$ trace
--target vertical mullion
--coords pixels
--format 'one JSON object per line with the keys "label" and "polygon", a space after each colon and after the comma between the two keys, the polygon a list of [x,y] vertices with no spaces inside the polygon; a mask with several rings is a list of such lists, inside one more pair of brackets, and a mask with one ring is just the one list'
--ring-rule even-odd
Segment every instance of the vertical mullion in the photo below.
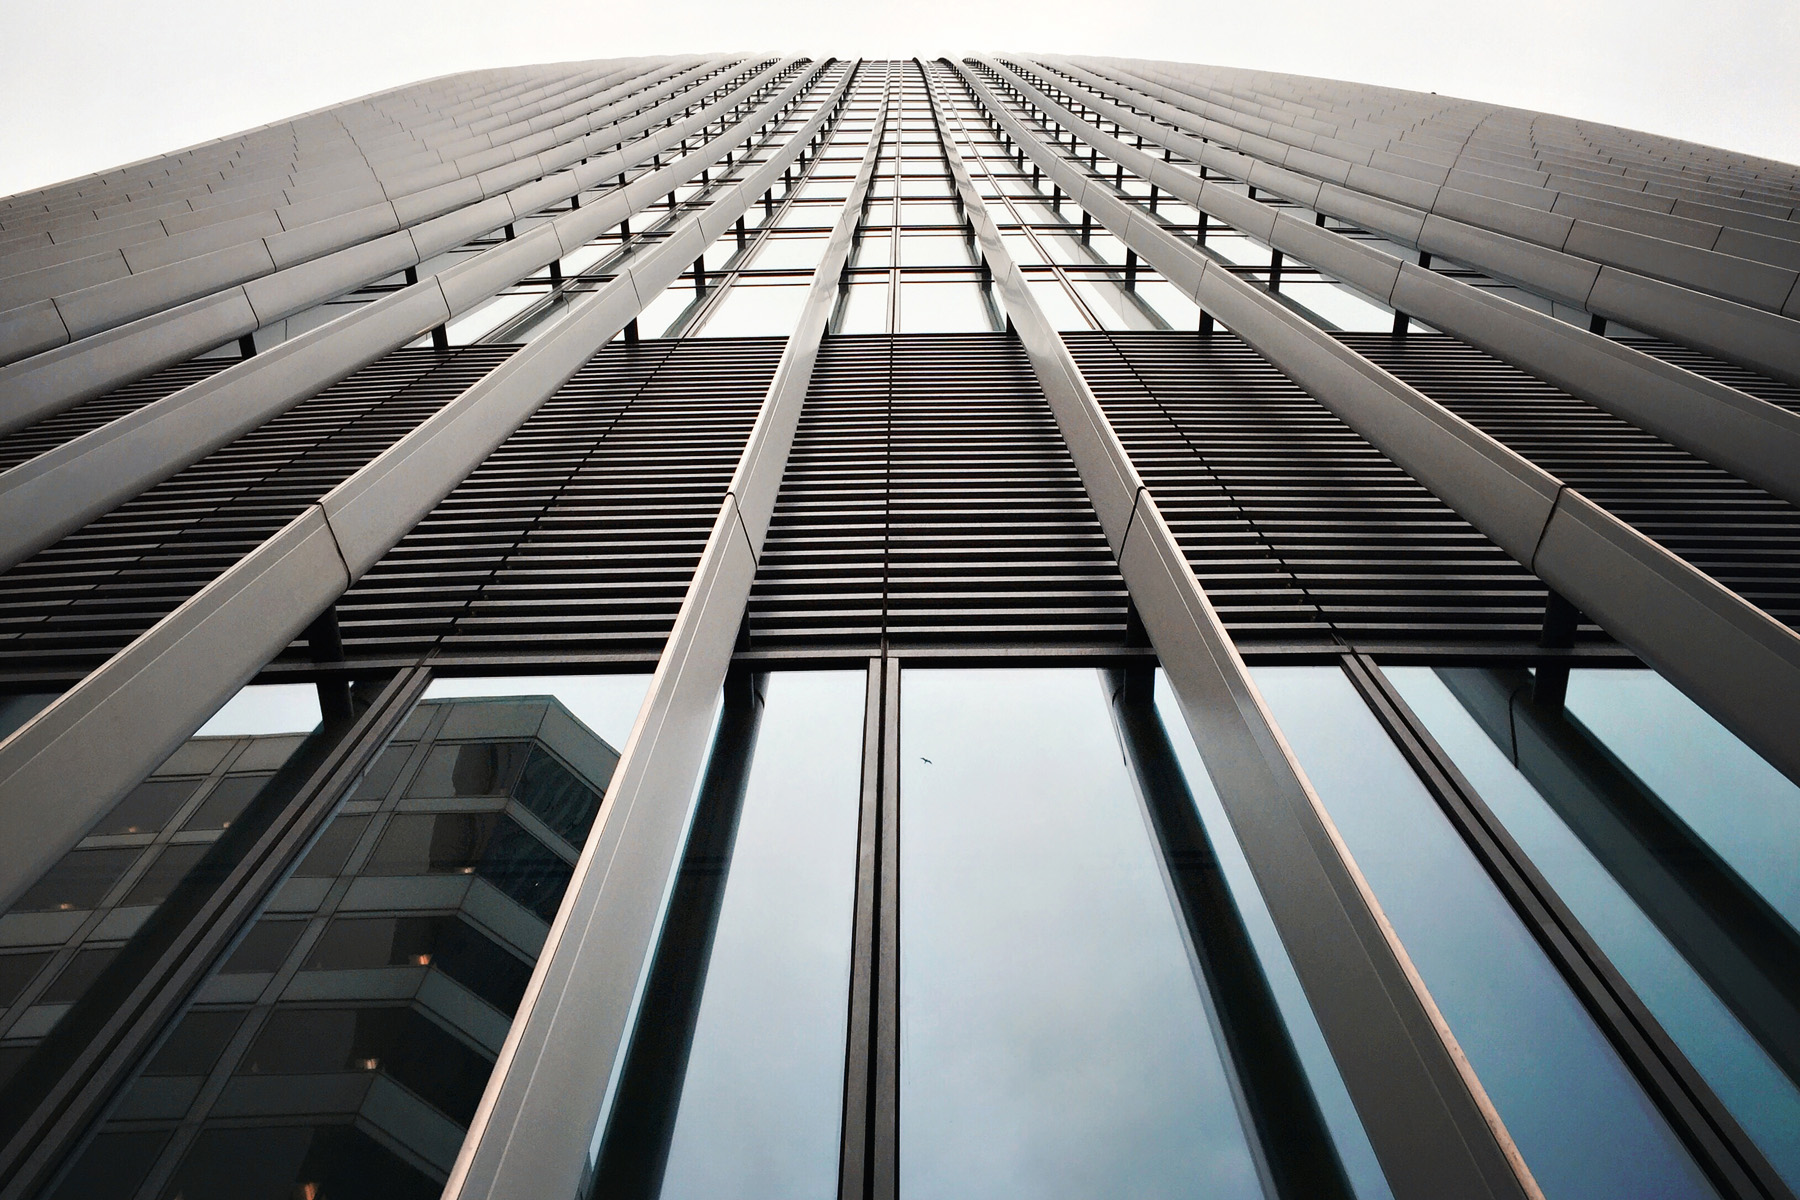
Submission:
{"label": "vertical mullion", "polygon": [[1341,662],[1353,685],[1504,898],[1700,1166],[1725,1195],[1750,1197],[1791,1195],[1764,1156],[1666,1031],[1376,664],[1365,655],[1346,655]]}
{"label": "vertical mullion", "polygon": [[854,924],[840,1168],[840,1200],[892,1200],[897,1191],[898,1057],[898,846],[896,812],[899,663],[883,657],[869,660]]}

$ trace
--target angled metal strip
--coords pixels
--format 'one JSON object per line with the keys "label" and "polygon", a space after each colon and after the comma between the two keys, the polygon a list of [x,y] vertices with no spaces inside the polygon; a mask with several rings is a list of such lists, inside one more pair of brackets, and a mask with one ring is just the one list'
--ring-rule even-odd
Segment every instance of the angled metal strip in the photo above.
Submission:
{"label": "angled metal strip", "polygon": [[[1530,290],[1789,382],[1800,382],[1800,338],[1795,337],[1795,321],[1781,314],[1566,253],[1549,245],[1458,219],[1461,210],[1433,211],[1389,190],[1365,191],[1368,168],[1251,136],[1231,136],[1226,144],[1242,149],[1214,151],[1234,158],[1251,157],[1257,166],[1270,171],[1271,187],[1298,173],[1320,182],[1313,208],[1407,244],[1459,261]],[[1161,105],[1160,115],[1186,130],[1217,136],[1216,124],[1169,100],[1175,89],[1113,64],[1105,64],[1104,77],[1147,95],[1146,109]],[[1253,169],[1250,179],[1260,187],[1265,185]]]}
{"label": "angled metal strip", "polygon": [[[1793,503],[1800,503],[1800,415],[1576,326],[1506,300],[1456,278],[1405,262],[1343,235],[1271,209],[1134,148],[1081,119],[997,59],[981,59],[1064,126],[1137,175],[1204,212],[1235,225],[1244,206],[1253,205],[1265,214],[1256,233],[1274,247],[1391,307],[1396,308],[1598,406]],[[1214,148],[1092,94],[1083,101],[1105,118],[1147,140],[1202,162]],[[1318,184],[1308,189],[1246,170],[1239,178],[1305,206],[1316,204]],[[1106,81],[1063,60],[1047,60],[1104,95],[1116,95]]]}
{"label": "angled metal strip", "polygon": [[[330,604],[642,308],[643,300],[674,280],[703,245],[698,213],[625,274],[580,301],[563,321],[358,472],[0,743],[0,906],[11,901],[91,825]],[[779,177],[829,115],[834,96],[766,162],[717,200],[727,224]],[[791,98],[786,89],[749,119],[754,127],[780,111]],[[67,803],[45,807],[45,795],[67,796]],[[794,92],[825,68],[822,63],[795,85]]]}
{"label": "angled metal strip", "polygon": [[[502,193],[507,178],[525,182],[588,156],[588,130],[564,129],[567,138],[556,154],[504,152],[497,142],[481,153],[445,162],[427,150],[437,165],[409,173],[412,179],[381,186],[385,197],[369,211],[330,213],[315,222],[251,238],[232,245],[208,246],[206,252],[136,269],[118,279],[48,297],[66,321],[71,345],[58,359],[78,354],[83,340],[151,316],[170,305],[193,297],[197,286],[208,292],[221,284],[244,285],[300,263],[352,249],[372,234],[441,223],[456,210]],[[588,123],[596,131],[629,106],[637,107],[635,98],[610,99],[602,94]],[[643,86],[642,76],[661,73],[666,67],[632,68],[614,72],[607,78],[623,80],[606,92],[624,94]],[[222,259],[219,270],[195,274],[207,257],[261,247],[264,252],[251,265],[237,266],[238,258]],[[9,363],[27,357],[0,345],[0,353]],[[689,80],[711,68],[705,64],[678,77]],[[285,314],[259,312],[260,325]],[[652,92],[679,85],[672,79]],[[382,222],[371,228],[369,215]],[[129,264],[133,247],[124,254]]]}
{"label": "angled metal strip", "polygon": [[[714,704],[725,679],[773,503],[879,150],[879,137],[873,138],[814,277],[804,309],[768,391],[629,740],[623,749],[602,812],[580,862],[447,1186],[446,1200],[580,1194],[599,1142],[607,1084],[627,1044],[636,983],[655,949],[660,899],[680,858],[688,803],[706,762]],[[832,104],[848,95],[849,73]]]}
{"label": "angled metal strip", "polygon": [[[476,179],[456,201],[412,213],[405,198],[391,214],[393,233],[303,262],[280,262],[278,270],[244,285],[74,340],[67,345],[0,367],[0,387],[12,400],[0,416],[0,433],[22,427],[172,362],[179,361],[426,259],[442,250],[565,199],[651,157],[673,143],[656,134],[627,149],[618,149],[623,140],[647,130],[684,105],[684,92],[655,107],[577,137],[556,153],[540,155],[546,176],[499,193],[486,194]],[[713,58],[663,85],[677,88],[732,60]],[[722,109],[715,101],[704,118],[697,115],[676,122],[683,136],[703,126]],[[230,322],[217,310],[227,297],[250,307],[231,310]],[[732,102],[748,92],[741,86],[726,98]],[[765,81],[778,67],[758,75]]]}
{"label": "angled metal strip", "polygon": [[1442,1196],[1541,1197],[1512,1141],[1259,695],[1221,622],[1079,369],[1029,293],[953,146],[945,152],[980,246],[1119,560],[1121,572],[1177,697],[1397,1200],[1433,1200]]}
{"label": "angled metal strip", "polygon": [[1800,778],[1800,745],[1790,731],[1800,727],[1800,637],[1739,595],[1677,558],[1506,447],[1375,365],[1171,234],[1052,150],[998,101],[973,72],[956,63],[965,80],[1020,147],[1111,232],[1384,454],[1686,692],[1766,759],[1793,778]]}
{"label": "angled metal strip", "polygon": [[[74,439],[0,475],[0,569],[8,567],[339,380],[585,243],[596,233],[630,217],[717,162],[756,128],[748,121],[591,205],[557,217],[522,237],[494,247]],[[633,166],[716,118],[723,100],[631,149]],[[735,101],[792,65],[785,60],[759,73],[725,99]],[[576,176],[619,165],[606,156],[582,167]],[[790,99],[802,85],[796,80],[777,97]]]}

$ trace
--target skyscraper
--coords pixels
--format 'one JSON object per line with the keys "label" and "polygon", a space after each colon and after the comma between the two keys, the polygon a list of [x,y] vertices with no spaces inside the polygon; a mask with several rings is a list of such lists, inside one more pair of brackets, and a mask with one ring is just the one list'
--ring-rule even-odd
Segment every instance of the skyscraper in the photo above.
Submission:
{"label": "skyscraper", "polygon": [[0,202],[0,731],[0,1199],[736,1196],[1792,1197],[1800,1164],[1800,168],[1578,120],[1362,85],[1175,63],[1011,55],[911,62],[730,55],[590,61],[446,76]]}

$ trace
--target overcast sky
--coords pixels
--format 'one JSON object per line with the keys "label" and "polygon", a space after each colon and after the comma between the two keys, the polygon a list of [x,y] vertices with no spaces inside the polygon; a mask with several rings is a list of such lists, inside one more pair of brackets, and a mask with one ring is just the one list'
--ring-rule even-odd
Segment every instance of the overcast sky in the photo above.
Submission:
{"label": "overcast sky", "polygon": [[756,49],[872,56],[911,56],[995,50],[1150,57],[1273,69],[1434,91],[1631,126],[1789,161],[1800,161],[1800,0],[1276,0],[913,0],[883,4],[835,0],[637,0],[633,3],[557,0],[0,0],[0,196],[105,168],[412,80],[482,66],[630,55]]}

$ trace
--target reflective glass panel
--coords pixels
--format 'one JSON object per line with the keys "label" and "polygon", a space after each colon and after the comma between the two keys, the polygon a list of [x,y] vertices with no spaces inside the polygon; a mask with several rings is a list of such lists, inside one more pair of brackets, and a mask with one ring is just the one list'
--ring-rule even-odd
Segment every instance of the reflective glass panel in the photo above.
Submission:
{"label": "reflective glass panel", "polygon": [[[640,706],[647,675],[510,677],[436,680],[341,800],[334,815],[200,986],[52,1192],[60,1200],[234,1200],[249,1196],[436,1197],[455,1158]],[[126,1136],[141,1137],[129,1156],[116,1156]],[[180,754],[210,744],[198,736]]]}
{"label": "reflective glass panel", "polygon": [[903,676],[900,817],[901,1043],[900,1186],[906,1200],[942,1197],[1263,1196],[1262,1185],[1213,1031],[1211,1014],[1113,727],[1101,678],[1094,670],[910,670]]}
{"label": "reflective glass panel", "polygon": [[1668,1127],[1339,669],[1332,667],[1265,667],[1253,672],[1258,687],[1532,1172],[1547,1196],[1577,1198],[1706,1197],[1714,1194]]}
{"label": "reflective glass panel", "polygon": [[[1597,798],[1570,792],[1572,756],[1558,751],[1563,741],[1531,735],[1545,717],[1514,704],[1518,689],[1530,687],[1525,673],[1478,668],[1391,667],[1383,669],[1408,704],[1610,960],[1790,1185],[1800,1186],[1800,1091],[1720,992],[1734,997],[1736,981],[1716,956],[1722,938],[1696,939],[1668,906],[1686,903],[1673,879],[1646,877],[1638,862],[1620,857],[1618,841],[1592,839],[1596,829],[1582,809]],[[1653,704],[1637,711],[1632,720],[1652,727],[1660,715]],[[1684,725],[1661,729],[1672,743],[1689,737]],[[1787,1027],[1766,1031],[1783,1048]],[[1753,1006],[1743,1015],[1755,1022],[1760,1015]],[[1580,736],[1571,722],[1564,736]]]}
{"label": "reflective glass panel", "polygon": [[[309,684],[244,687],[144,780],[100,814],[82,839],[26,888],[0,918],[0,1043],[15,1062],[41,1043],[77,1001],[89,1000],[89,1018],[99,1019],[149,967],[176,926],[151,924],[173,895],[184,896],[163,920],[178,923],[246,852],[258,832],[293,793],[300,780],[286,776],[282,788],[267,788],[279,770],[305,746],[298,771],[336,737],[319,730],[321,715],[317,689]],[[248,810],[253,819],[236,836],[227,836]]]}
{"label": "reflective glass panel", "polygon": [[862,756],[865,676],[862,672],[777,672],[765,684],[765,705],[746,787],[661,1192],[664,1198],[823,1199],[836,1195]]}

